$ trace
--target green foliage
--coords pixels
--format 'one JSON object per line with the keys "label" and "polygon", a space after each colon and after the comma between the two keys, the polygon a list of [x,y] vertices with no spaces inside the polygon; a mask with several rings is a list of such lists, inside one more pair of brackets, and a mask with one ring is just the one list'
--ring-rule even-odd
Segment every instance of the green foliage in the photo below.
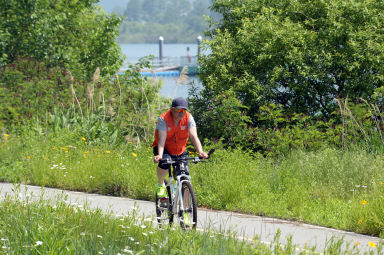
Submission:
{"label": "green foliage", "polygon": [[384,37],[379,29],[384,20],[382,3],[377,1],[348,1],[344,0],[328,1],[274,1],[257,1],[253,0],[239,1],[220,0],[214,1],[212,9],[222,15],[222,20],[216,24],[212,24],[214,28],[209,32],[212,40],[205,42],[213,53],[201,59],[201,76],[205,89],[216,95],[232,88],[240,102],[248,108],[248,113],[253,122],[257,122],[257,113],[260,106],[270,103],[281,105],[290,112],[307,113],[313,116],[322,115],[328,118],[337,107],[336,98],[349,98],[353,101],[360,97],[368,99],[372,96],[374,89],[383,85],[384,73],[383,61],[384,53]]}
{"label": "green foliage", "polygon": [[16,60],[11,64],[1,68],[0,75],[0,127],[5,126],[20,125],[23,121],[37,117],[41,118],[45,117],[46,113],[51,111],[55,108],[69,103],[71,98],[66,81],[67,79],[63,74],[62,70],[55,68],[48,68],[44,63],[38,62],[32,59],[27,59],[21,58]]}
{"label": "green foliage", "polygon": [[47,0],[25,1],[10,0],[0,2],[0,18],[2,22],[0,26],[0,38],[5,39],[0,42],[0,60],[6,56],[6,63],[11,63],[21,57],[32,58],[40,62],[44,62],[48,67],[59,66],[69,69],[76,77],[89,78],[96,68],[100,66],[102,74],[114,74],[118,69],[122,61],[120,57],[121,51],[115,40],[118,30],[120,19],[114,16],[107,16],[95,7],[96,0],[78,1],[74,0],[68,1],[61,0],[52,2]]}
{"label": "green foliage", "polygon": [[246,108],[239,102],[231,91],[227,91],[213,97],[212,100],[206,101],[203,100],[197,95],[189,100],[193,107],[193,111],[194,115],[199,116],[195,120],[198,127],[199,133],[203,134],[204,136],[214,140],[222,140],[228,146],[234,146],[238,143],[242,142],[246,135],[247,125],[249,122],[249,117],[245,115]]}
{"label": "green foliage", "polygon": [[63,129],[75,131],[81,136],[91,139],[93,143],[100,143],[117,145],[135,141],[137,143],[152,141],[153,137],[155,120],[167,102],[162,99],[158,93],[162,85],[160,81],[141,76],[139,70],[148,68],[149,60],[144,59],[135,65],[131,65],[124,74],[112,77],[101,77],[99,68],[95,71],[92,82],[79,82],[73,78],[70,72],[61,70],[57,68],[48,68],[42,63],[32,60],[20,59],[11,65],[7,65],[0,74],[0,127],[20,133],[25,132],[20,124],[25,124],[42,134],[59,134]]}
{"label": "green foliage", "polygon": [[361,147],[370,152],[379,153],[384,153],[384,130],[383,121],[384,117],[382,112],[378,105],[370,103],[364,100],[357,104],[354,104],[347,100],[338,100],[342,121],[342,141],[344,146],[347,147],[356,146]]}

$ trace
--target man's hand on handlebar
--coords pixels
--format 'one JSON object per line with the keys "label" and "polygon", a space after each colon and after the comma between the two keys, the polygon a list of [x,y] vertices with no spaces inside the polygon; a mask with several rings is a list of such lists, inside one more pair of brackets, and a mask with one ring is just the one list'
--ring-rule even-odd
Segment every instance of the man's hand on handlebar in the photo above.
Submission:
{"label": "man's hand on handlebar", "polygon": [[209,158],[209,155],[207,153],[203,152],[201,152],[200,154],[199,152],[199,157],[205,159]]}
{"label": "man's hand on handlebar", "polygon": [[159,162],[162,158],[163,157],[159,155],[155,155],[157,156],[154,156],[154,163],[159,163]]}

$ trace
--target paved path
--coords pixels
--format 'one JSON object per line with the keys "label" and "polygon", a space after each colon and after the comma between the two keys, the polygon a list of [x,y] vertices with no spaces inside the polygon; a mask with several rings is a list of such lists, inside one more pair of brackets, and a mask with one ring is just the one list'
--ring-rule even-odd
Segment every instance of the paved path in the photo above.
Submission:
{"label": "paved path", "polygon": [[[316,246],[320,252],[326,243],[331,237],[342,238],[353,245],[358,242],[358,246],[361,251],[365,251],[369,250],[369,242],[379,243],[380,239],[375,237],[368,236],[306,224],[270,218],[249,215],[230,212],[210,210],[199,208],[198,213],[198,229],[202,229],[209,227],[219,230],[231,230],[236,232],[239,238],[251,240],[256,236],[263,242],[268,243],[273,242],[276,233],[279,229],[281,232],[280,242],[284,243],[288,236],[292,236],[293,244],[296,244],[298,248],[311,247]],[[57,189],[48,188],[44,188],[44,198],[53,199],[63,193],[68,196],[68,200],[73,203],[83,203],[87,202],[90,208],[98,208],[106,212],[120,215],[124,215],[133,210],[134,206],[138,208],[139,215],[144,215],[144,217],[155,217],[155,206],[153,202],[136,200],[126,198],[106,196],[81,192],[65,191]],[[21,190],[21,194],[31,194],[33,198],[40,198],[42,191],[41,187],[33,186],[20,185]],[[14,185],[7,183],[0,183],[0,200],[7,194],[13,194]]]}

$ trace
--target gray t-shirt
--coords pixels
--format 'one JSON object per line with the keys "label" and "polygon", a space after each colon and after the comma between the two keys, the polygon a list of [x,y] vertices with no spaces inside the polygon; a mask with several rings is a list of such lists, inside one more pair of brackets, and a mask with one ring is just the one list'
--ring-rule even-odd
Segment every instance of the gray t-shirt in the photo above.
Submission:
{"label": "gray t-shirt", "polygon": [[[165,120],[161,117],[159,117],[158,120],[156,128],[156,130],[165,131],[167,130],[167,128]],[[188,125],[188,129],[192,127],[196,127],[196,124],[194,119],[192,115],[190,113]],[[176,128],[178,124],[179,123],[176,123]]]}

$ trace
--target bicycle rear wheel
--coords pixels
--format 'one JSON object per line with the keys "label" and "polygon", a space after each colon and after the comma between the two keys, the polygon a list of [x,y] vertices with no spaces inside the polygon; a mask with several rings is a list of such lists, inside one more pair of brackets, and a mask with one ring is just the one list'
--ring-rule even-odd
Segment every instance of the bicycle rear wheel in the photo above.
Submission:
{"label": "bicycle rear wheel", "polygon": [[179,213],[180,220],[180,224],[183,229],[196,228],[197,222],[197,213],[196,200],[194,192],[192,186],[190,182],[184,182],[183,181],[181,190],[182,192],[182,199],[184,207],[185,208],[180,208],[180,215]]}
{"label": "bicycle rear wheel", "polygon": [[167,186],[167,197],[165,198],[158,198],[157,193],[156,194],[156,210],[157,220],[159,224],[160,225],[164,225],[168,224],[171,225],[173,221],[172,207],[172,203],[171,203],[169,186]]}

